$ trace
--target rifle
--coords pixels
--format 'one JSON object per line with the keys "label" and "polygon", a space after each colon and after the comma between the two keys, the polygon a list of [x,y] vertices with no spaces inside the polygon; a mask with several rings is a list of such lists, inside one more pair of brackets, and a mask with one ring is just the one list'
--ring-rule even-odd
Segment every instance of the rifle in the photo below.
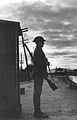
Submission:
{"label": "rifle", "polygon": [[48,77],[45,78],[47,81],[49,85],[53,91],[57,89],[58,88],[55,84],[51,71],[49,65],[48,66],[49,73],[52,79],[52,81],[47,78]]}
{"label": "rifle", "polygon": [[21,38],[22,36],[22,42],[24,51],[25,59],[27,67],[28,79],[29,81],[30,79],[30,78],[28,66],[28,61],[26,52],[24,42],[23,32]]}
{"label": "rifle", "polygon": [[54,84],[56,83],[54,83],[46,77],[45,79],[46,79],[50,87],[53,91],[57,89],[58,87]]}
{"label": "rifle", "polygon": [[[52,78],[53,82],[46,77],[45,80],[47,80],[47,81],[49,85],[52,90],[56,90],[57,88],[57,87],[54,82],[54,79]],[[33,60],[33,56],[28,47],[26,44],[25,42],[24,44],[24,38],[22,36],[23,42],[23,46],[25,46],[31,57],[33,63],[34,63]],[[48,68],[51,76],[52,77],[52,74],[50,70],[49,65]]]}

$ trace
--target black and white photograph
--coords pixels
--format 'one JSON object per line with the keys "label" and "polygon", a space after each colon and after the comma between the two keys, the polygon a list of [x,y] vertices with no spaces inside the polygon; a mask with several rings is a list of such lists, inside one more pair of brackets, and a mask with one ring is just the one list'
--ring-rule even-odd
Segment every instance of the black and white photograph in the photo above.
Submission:
{"label": "black and white photograph", "polygon": [[41,120],[45,119],[46,120],[77,120],[77,0],[2,0],[0,3],[0,120]]}

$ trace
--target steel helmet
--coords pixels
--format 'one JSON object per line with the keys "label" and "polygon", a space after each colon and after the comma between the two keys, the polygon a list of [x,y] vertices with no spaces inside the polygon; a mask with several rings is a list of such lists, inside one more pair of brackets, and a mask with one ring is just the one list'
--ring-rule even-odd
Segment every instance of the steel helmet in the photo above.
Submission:
{"label": "steel helmet", "polygon": [[38,36],[34,38],[33,42],[37,43],[40,42],[45,42],[46,41],[42,36]]}

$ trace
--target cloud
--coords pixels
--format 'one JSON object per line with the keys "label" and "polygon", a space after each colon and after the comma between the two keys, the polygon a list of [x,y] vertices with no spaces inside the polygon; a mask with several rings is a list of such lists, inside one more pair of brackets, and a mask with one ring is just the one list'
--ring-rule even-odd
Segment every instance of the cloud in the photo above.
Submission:
{"label": "cloud", "polygon": [[[13,16],[16,17],[14,16],[19,17],[17,18],[21,21],[21,25],[23,26],[25,25],[26,27],[26,25],[30,27],[30,29],[39,30],[43,30],[47,29],[47,30],[51,28],[54,29],[68,29],[68,30],[73,28],[77,28],[77,22],[76,24],[77,18],[77,8],[68,8],[70,9],[66,8],[65,10],[65,8],[56,13],[57,12],[53,12],[50,8],[52,8],[47,5],[39,2],[40,3],[35,3],[31,5],[27,6],[24,4],[23,6],[21,3],[21,7],[19,4],[18,9],[17,7],[15,14],[13,11]],[[40,6],[41,3],[41,8]]]}
{"label": "cloud", "polygon": [[[43,3],[43,1],[41,2],[42,1],[35,2],[31,4],[28,4],[28,2],[25,2],[25,1],[20,4],[21,3],[19,3],[15,5],[15,4],[8,6],[7,5],[6,12],[13,14],[12,15],[20,20],[22,24],[26,24],[30,25],[30,21],[31,21],[31,27],[32,25],[32,20],[29,19],[33,18],[31,19],[35,19],[33,20],[35,22],[36,19],[36,21],[38,25],[39,26],[41,26],[43,22],[44,25],[45,24],[49,23],[49,21],[51,21],[49,25],[53,23],[54,24],[56,23],[57,26],[57,21],[60,25],[59,21],[60,22],[64,20],[69,20],[69,23],[71,19],[73,22],[73,17],[74,19],[77,14],[77,9],[75,8],[71,8],[67,9],[69,8],[64,8],[62,9],[58,12],[53,12],[51,8],[53,7],[51,6],[50,6],[47,4],[49,0],[48,1],[47,0],[45,5],[45,0]],[[56,5],[54,4],[58,4],[61,3],[59,4],[63,3],[59,0],[55,0],[53,3],[52,0],[51,1],[51,5],[52,3],[54,7]],[[47,22],[46,21],[46,20],[50,20]],[[4,11],[3,8],[2,11]],[[68,3],[67,1],[66,4]],[[52,22],[53,21],[55,22]]]}
{"label": "cloud", "polygon": [[[67,48],[70,52],[76,50],[77,42],[77,1],[75,0],[69,0],[71,1],[63,0],[36,0],[33,2],[31,2],[26,0],[19,3],[8,5],[6,8],[6,12],[5,10],[5,6],[4,8],[0,8],[0,17],[4,18],[8,18],[8,19],[20,21],[22,29],[24,27],[28,27],[29,29],[28,36],[32,39],[39,34],[44,36],[47,40],[47,43],[46,43],[48,47],[47,49],[47,53],[50,57],[50,53],[48,54],[49,49],[50,51],[52,50],[53,52],[52,56],[56,57],[57,56],[61,57],[62,56],[70,57],[70,59],[74,57],[75,60],[76,58],[76,54],[75,56],[73,52],[72,54],[71,52],[72,56],[68,54],[67,53]],[[56,50],[57,52],[54,52],[54,48]],[[51,49],[53,48],[53,50]],[[63,52],[60,52],[61,51]]]}
{"label": "cloud", "polygon": [[50,6],[50,5],[54,7],[52,8],[64,8],[75,7],[77,5],[77,1],[75,0],[68,0],[70,1],[64,0],[53,0],[55,1],[51,0],[46,0],[45,3]]}

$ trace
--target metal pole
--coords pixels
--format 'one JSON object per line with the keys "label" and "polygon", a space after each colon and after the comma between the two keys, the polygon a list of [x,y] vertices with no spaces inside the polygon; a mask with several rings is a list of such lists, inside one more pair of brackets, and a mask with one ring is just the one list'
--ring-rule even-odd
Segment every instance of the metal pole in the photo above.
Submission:
{"label": "metal pole", "polygon": [[[22,34],[22,40],[24,52],[25,58],[27,69],[28,80],[30,80],[30,77],[28,67],[28,61],[26,52],[25,47],[23,35],[23,32]],[[26,31],[28,31],[27,29]]]}
{"label": "metal pole", "polygon": [[22,52],[21,55],[21,63],[20,61],[21,67],[21,73],[22,71]]}
{"label": "metal pole", "polygon": [[21,54],[21,63],[20,61],[21,66],[20,77],[21,82],[22,80],[22,52]]}

